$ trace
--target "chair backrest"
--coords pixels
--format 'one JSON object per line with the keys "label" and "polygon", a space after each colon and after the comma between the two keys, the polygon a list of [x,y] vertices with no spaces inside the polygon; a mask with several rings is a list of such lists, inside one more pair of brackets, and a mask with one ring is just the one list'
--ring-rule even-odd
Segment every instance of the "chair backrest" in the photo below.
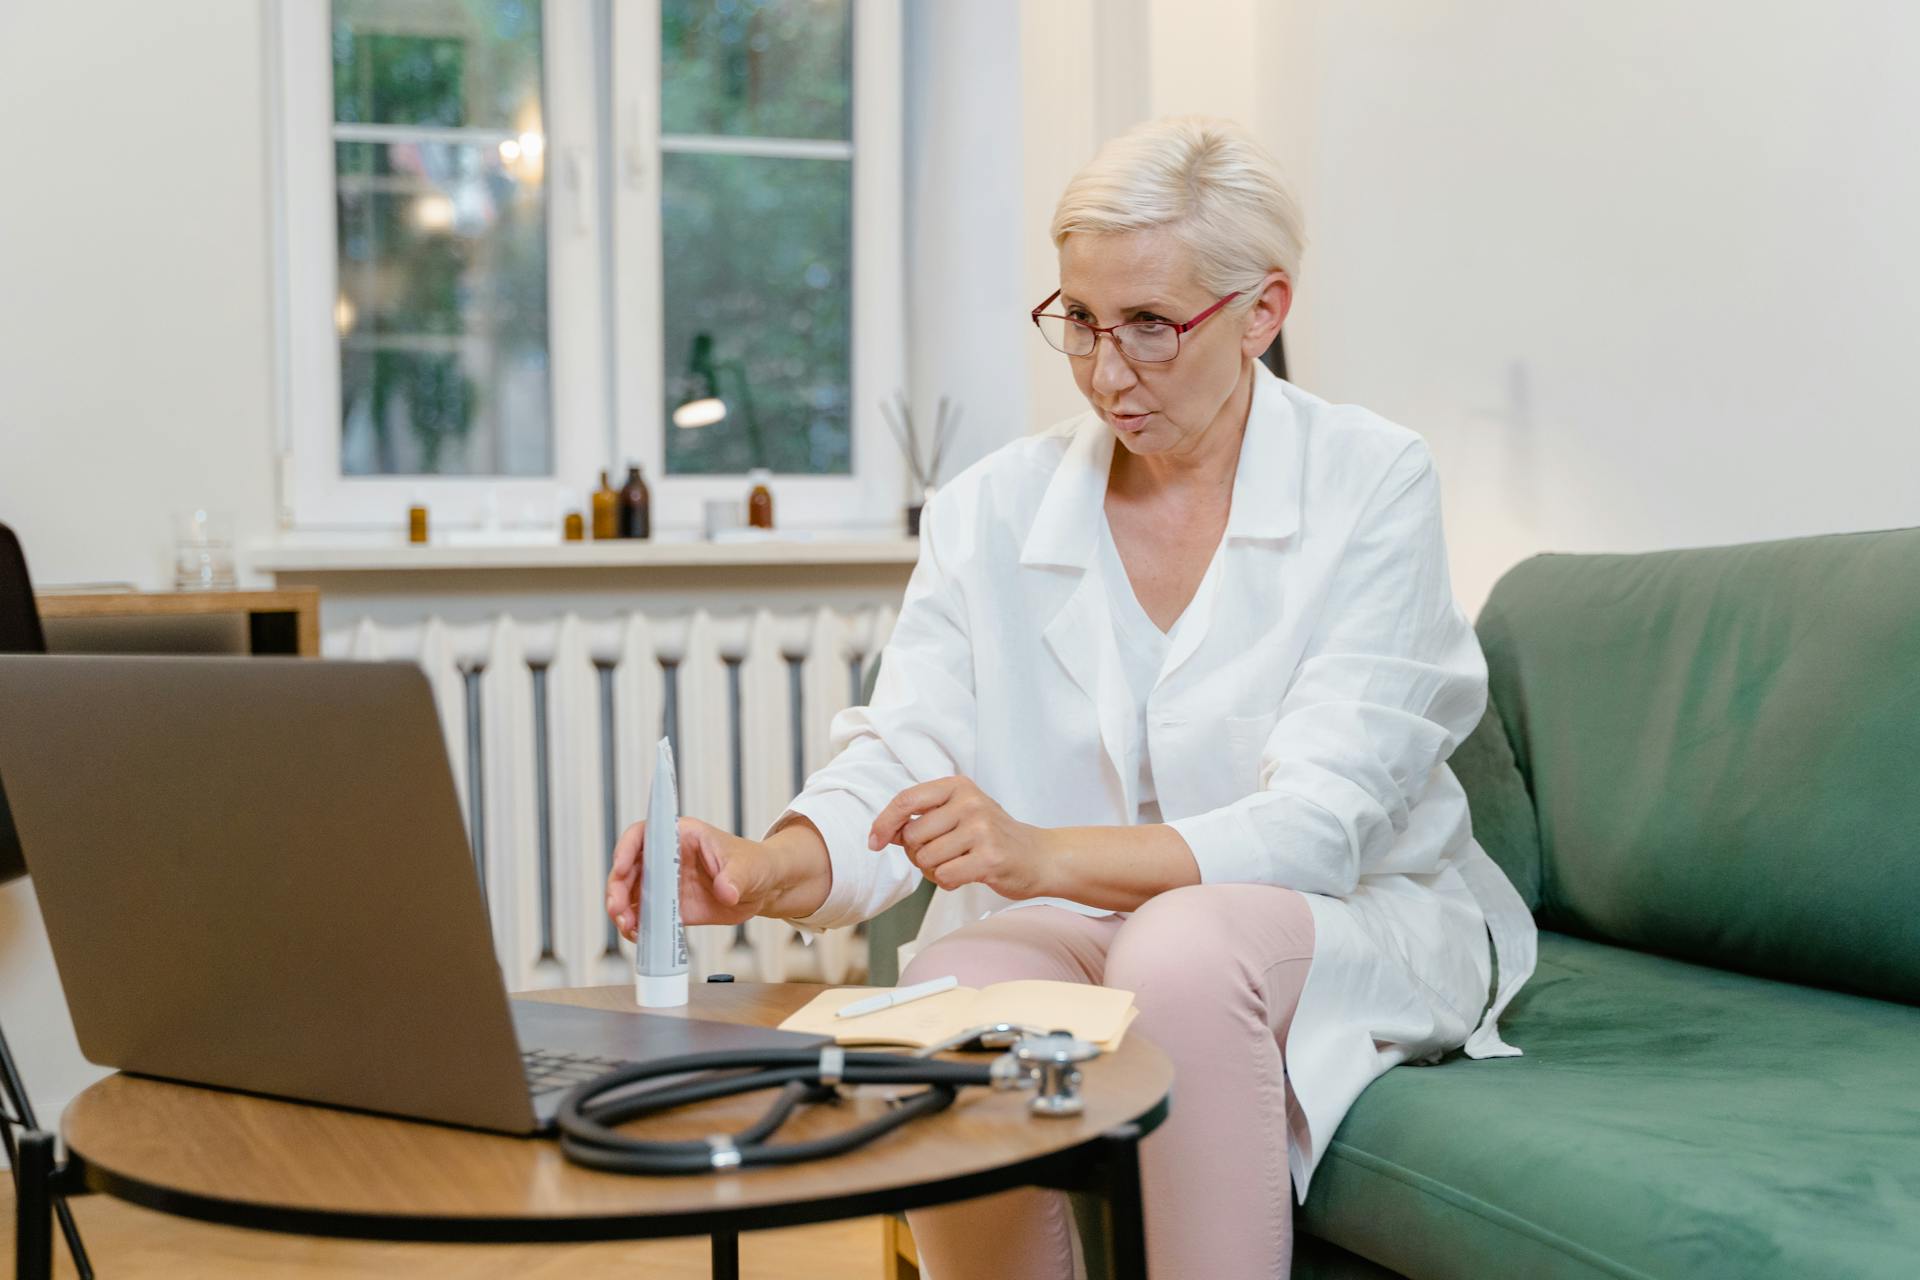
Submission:
{"label": "chair backrest", "polygon": [[[0,522],[0,653],[45,653],[47,648],[23,551],[17,537],[9,527]],[[0,782],[0,883],[7,883],[25,874],[24,857],[5,797],[3,782]]]}
{"label": "chair backrest", "polygon": [[0,653],[45,653],[47,646],[32,588],[26,560],[17,536],[6,524],[0,522]]}
{"label": "chair backrest", "polygon": [[[1498,582],[1476,625],[1489,665],[1494,710],[1514,763],[1503,773],[1496,742],[1483,742],[1486,768],[1461,770],[1476,816],[1509,809],[1516,775],[1530,794],[1538,826],[1537,913],[1543,925],[1700,963],[1911,1002],[1920,1001],[1920,930],[1913,925],[1920,875],[1920,528],[1635,555],[1544,555],[1520,563]],[[1528,893],[1524,823],[1500,821],[1517,856],[1509,871]]]}

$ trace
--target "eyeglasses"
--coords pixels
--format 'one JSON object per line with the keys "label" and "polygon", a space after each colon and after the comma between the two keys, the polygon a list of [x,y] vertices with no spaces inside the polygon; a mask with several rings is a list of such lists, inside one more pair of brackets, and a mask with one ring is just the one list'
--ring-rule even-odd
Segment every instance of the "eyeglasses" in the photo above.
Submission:
{"label": "eyeglasses", "polygon": [[1130,361],[1152,363],[1172,361],[1179,352],[1181,335],[1190,331],[1239,295],[1238,291],[1230,293],[1184,324],[1157,320],[1131,322],[1105,327],[1096,326],[1061,315],[1044,313],[1044,308],[1059,298],[1061,291],[1057,290],[1031,312],[1031,318],[1049,344],[1072,358],[1092,355],[1100,334],[1108,335],[1122,355]]}

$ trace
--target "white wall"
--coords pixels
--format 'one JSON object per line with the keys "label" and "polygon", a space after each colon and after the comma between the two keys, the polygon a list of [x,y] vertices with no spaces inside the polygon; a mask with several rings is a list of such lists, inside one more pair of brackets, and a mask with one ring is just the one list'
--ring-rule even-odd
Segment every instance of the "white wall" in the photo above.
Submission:
{"label": "white wall", "polygon": [[[212,0],[188,6],[117,0],[83,4],[0,3],[0,118],[9,122],[5,164],[0,169],[0,518],[18,532],[37,583],[117,580],[152,589],[171,584],[169,511],[216,504],[233,512],[240,541],[269,532],[273,523],[269,263],[261,10],[258,0]],[[19,881],[0,890],[0,1017],[43,1121],[50,1124],[72,1095],[101,1073],[78,1057],[30,886]]]}
{"label": "white wall", "polygon": [[0,516],[19,533],[37,582],[124,580],[149,588],[171,585],[168,512],[201,504],[232,510],[240,542],[270,532],[274,516],[270,294],[261,12],[259,0],[160,5],[114,0],[96,4],[18,3],[0,6],[0,111],[9,122],[7,163],[1,171],[0,300]]}
{"label": "white wall", "polygon": [[1022,78],[1018,42],[1007,38],[1019,22],[1017,0],[907,0],[905,57],[906,305],[911,404],[925,462],[930,459],[938,399],[950,395],[962,415],[941,461],[940,478],[951,479],[973,461],[1022,433],[1029,417],[1024,335],[1017,320],[1024,308],[1020,226],[1021,156],[1009,142],[1021,135]]}
{"label": "white wall", "polygon": [[1442,463],[1462,596],[1478,599],[1505,566],[1536,549],[1628,551],[1920,524],[1920,440],[1907,373],[1920,329],[1920,174],[1911,133],[1920,116],[1920,7],[1899,3],[1513,4],[1482,0],[1345,5],[1315,0],[1315,44],[1301,52],[1321,68],[1311,213],[1318,232],[1308,267],[1301,337],[1303,378],[1320,394],[1363,402],[1429,435]]}

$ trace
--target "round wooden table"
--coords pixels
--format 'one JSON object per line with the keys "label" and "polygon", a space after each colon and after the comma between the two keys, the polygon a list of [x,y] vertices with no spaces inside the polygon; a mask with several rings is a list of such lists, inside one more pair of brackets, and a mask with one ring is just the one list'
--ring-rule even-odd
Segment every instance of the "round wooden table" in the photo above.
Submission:
{"label": "round wooden table", "polygon": [[[1084,1114],[1055,1120],[1028,1114],[1029,1092],[966,1088],[948,1110],[910,1123],[851,1153],[808,1163],[687,1176],[625,1176],[594,1171],[568,1162],[552,1140],[503,1136],[126,1075],[110,1076],[79,1095],[61,1121],[70,1158],[53,1167],[49,1134],[23,1146],[19,1246],[23,1277],[51,1274],[29,1255],[27,1233],[49,1237],[47,1196],[102,1192],[160,1211],[227,1224],[306,1234],[392,1240],[527,1242],[712,1235],[716,1276],[736,1275],[739,1231],[881,1214],[1031,1185],[1100,1192],[1115,1275],[1146,1275],[1136,1144],[1166,1116],[1173,1072],[1166,1055],[1140,1035],[1129,1034],[1119,1051],[1084,1064]],[[679,1015],[772,1027],[823,989],[816,984],[697,983]],[[707,1102],[644,1123],[647,1137],[676,1140],[741,1130],[762,1114],[774,1095],[760,1092]],[[777,1135],[782,1142],[831,1134],[883,1112],[887,1104],[877,1089],[852,1087],[842,1103],[804,1108]],[[633,1009],[630,986],[527,993],[531,997],[611,1009]],[[944,1055],[984,1063],[988,1054]]]}

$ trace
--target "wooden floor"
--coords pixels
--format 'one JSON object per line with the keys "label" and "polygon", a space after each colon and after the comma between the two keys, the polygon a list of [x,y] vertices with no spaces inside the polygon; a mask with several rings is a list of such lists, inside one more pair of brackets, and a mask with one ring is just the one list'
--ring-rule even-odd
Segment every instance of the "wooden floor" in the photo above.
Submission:
{"label": "wooden floor", "polygon": [[[70,1202],[99,1280],[256,1277],[386,1277],[402,1273],[410,1280],[634,1280],[705,1280],[709,1275],[710,1248],[705,1238],[570,1245],[501,1246],[373,1243],[316,1239],[217,1226],[160,1214],[93,1194]],[[741,1237],[741,1274],[747,1280],[832,1280],[882,1277],[883,1219],[863,1219],[752,1233]],[[15,1199],[10,1175],[0,1170],[0,1272],[12,1269]],[[65,1242],[55,1225],[56,1277],[75,1277]]]}

